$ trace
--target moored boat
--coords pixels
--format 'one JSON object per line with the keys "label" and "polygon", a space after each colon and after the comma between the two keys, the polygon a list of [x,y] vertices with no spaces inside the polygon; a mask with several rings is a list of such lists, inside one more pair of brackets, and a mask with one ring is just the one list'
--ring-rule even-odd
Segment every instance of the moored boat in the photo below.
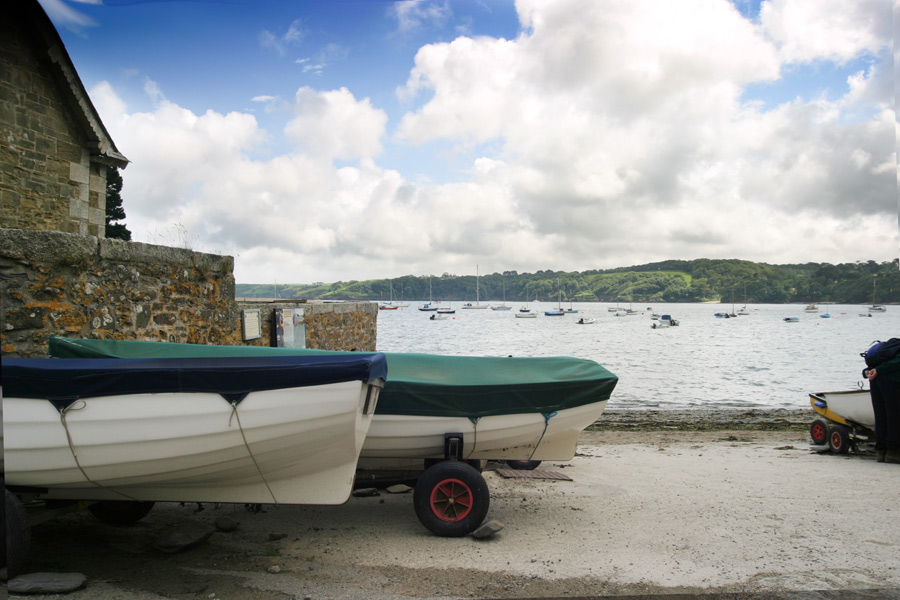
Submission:
{"label": "moored boat", "polygon": [[3,411],[5,484],[8,488],[28,491],[49,499],[171,501],[307,504],[340,504],[348,499],[359,455],[373,418],[379,390],[388,371],[384,354],[317,356],[310,355],[150,358],[117,360],[95,359],[3,359]]}
{"label": "moored boat", "polygon": [[657,321],[651,324],[651,328],[656,329],[663,328],[667,328],[679,325],[679,321],[674,319],[668,314],[663,314]]}
{"label": "moored boat", "polygon": [[876,303],[876,280],[873,275],[873,296],[872,305],[868,307],[869,313],[874,312],[886,312],[886,306],[882,305]]}
{"label": "moored boat", "polygon": [[480,300],[479,281],[478,266],[476,266],[476,303],[466,303],[460,308],[469,310],[474,309],[479,309],[484,310],[488,308],[488,304],[481,304]]}

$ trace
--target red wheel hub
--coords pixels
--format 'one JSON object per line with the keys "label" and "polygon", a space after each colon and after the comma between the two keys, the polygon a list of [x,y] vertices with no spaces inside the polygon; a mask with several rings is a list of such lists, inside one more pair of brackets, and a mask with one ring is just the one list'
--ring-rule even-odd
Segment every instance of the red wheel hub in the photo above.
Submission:
{"label": "red wheel hub", "polygon": [[827,433],[824,426],[818,423],[813,425],[812,432],[813,439],[817,441],[822,441],[826,439]]}
{"label": "red wheel hub", "polygon": [[435,485],[431,492],[429,501],[431,509],[438,518],[447,522],[457,522],[465,518],[472,510],[474,503],[473,493],[470,487],[462,481],[457,479],[446,479]]}
{"label": "red wheel hub", "polygon": [[832,446],[836,449],[840,449],[843,445],[843,440],[841,435],[837,432],[833,432],[831,435],[831,442]]}

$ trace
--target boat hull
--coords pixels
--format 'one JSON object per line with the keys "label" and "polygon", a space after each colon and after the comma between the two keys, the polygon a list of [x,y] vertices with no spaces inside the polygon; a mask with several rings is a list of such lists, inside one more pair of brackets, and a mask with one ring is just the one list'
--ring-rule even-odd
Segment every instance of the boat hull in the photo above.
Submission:
{"label": "boat hull", "polygon": [[463,433],[463,458],[467,460],[570,460],[574,457],[580,433],[600,418],[608,401],[603,401],[562,410],[547,419],[540,413],[509,414],[483,417],[474,421],[464,417],[438,417],[380,414],[374,419],[360,454],[361,466],[365,466],[364,459],[439,459],[444,457],[445,433]]}
{"label": "boat hull", "polygon": [[[360,456],[369,459],[439,459],[445,456],[445,434],[463,434],[463,458],[505,460],[568,460],[573,458],[580,432],[599,419],[619,379],[596,362],[568,357],[474,357],[395,353],[386,355],[390,370],[390,376],[379,398],[377,409]],[[142,356],[175,356],[265,354],[335,354],[324,351],[289,349],[199,346],[143,342],[113,342],[54,338],[51,342],[51,354],[61,355]]]}
{"label": "boat hull", "polygon": [[815,411],[829,420],[845,425],[858,424],[874,430],[875,422],[874,411],[869,390],[852,390],[849,391],[825,392],[810,394],[810,402]]}
{"label": "boat hull", "polygon": [[43,398],[7,395],[3,398],[4,466],[7,487],[31,490],[49,499],[169,501],[308,504],[339,504],[346,501],[351,491],[358,457],[373,417],[380,382],[348,381],[251,391],[238,402],[226,400],[222,394],[208,391],[144,393],[82,397],[62,409]]}

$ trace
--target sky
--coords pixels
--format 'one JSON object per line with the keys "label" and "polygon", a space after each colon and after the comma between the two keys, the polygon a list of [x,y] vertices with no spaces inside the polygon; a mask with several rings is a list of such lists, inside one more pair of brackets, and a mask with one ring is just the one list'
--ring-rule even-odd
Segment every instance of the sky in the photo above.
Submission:
{"label": "sky", "polygon": [[900,0],[403,0],[39,0],[61,35],[78,73],[118,149],[131,161],[123,173],[123,203],[133,240],[234,256],[237,283],[314,283],[425,275],[603,269],[672,259],[731,258],[770,263],[889,261],[900,256],[894,94],[893,13],[900,19]]}

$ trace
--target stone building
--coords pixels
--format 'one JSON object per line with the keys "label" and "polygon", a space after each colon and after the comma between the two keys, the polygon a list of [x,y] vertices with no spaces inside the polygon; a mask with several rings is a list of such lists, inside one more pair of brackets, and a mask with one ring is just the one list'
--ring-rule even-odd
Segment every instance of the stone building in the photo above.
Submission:
{"label": "stone building", "polygon": [[129,162],[117,149],[93,105],[55,28],[36,0],[17,0],[6,4],[0,24],[0,227],[59,231],[105,238],[106,170],[108,166],[124,168]]}
{"label": "stone building", "polygon": [[[60,37],[37,0],[7,1],[0,23],[0,335],[0,352],[4,356],[46,356],[50,336],[195,343],[271,345],[276,337],[272,322],[277,309],[301,317],[294,345],[333,350],[375,351],[377,307],[373,302],[337,305],[294,302],[274,304],[243,305],[235,301],[234,258],[175,248],[105,239],[106,166],[124,168],[129,161],[118,151],[89,98]],[[247,314],[256,315],[259,322],[253,335],[244,332]]]}

